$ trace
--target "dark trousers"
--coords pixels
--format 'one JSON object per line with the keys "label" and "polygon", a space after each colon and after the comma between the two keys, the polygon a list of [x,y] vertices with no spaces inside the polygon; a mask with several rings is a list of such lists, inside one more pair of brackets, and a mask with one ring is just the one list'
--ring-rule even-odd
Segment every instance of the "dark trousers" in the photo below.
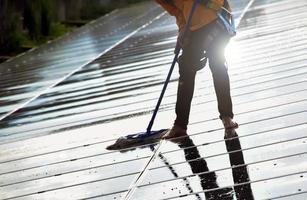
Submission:
{"label": "dark trousers", "polygon": [[187,130],[192,99],[194,91],[195,77],[197,72],[203,63],[200,61],[205,57],[207,57],[209,61],[209,66],[212,73],[216,95],[217,96],[218,108],[220,114],[220,118],[227,116],[233,118],[232,103],[230,93],[230,89],[229,78],[224,53],[224,49],[228,41],[227,37],[222,33],[215,38],[213,43],[208,42],[209,35],[210,31],[216,27],[216,22],[213,22],[195,31],[190,32],[187,36],[187,44],[183,48],[182,53],[178,60],[179,68],[179,74],[180,74],[178,86],[176,108],[176,113],[177,117],[174,123]]}

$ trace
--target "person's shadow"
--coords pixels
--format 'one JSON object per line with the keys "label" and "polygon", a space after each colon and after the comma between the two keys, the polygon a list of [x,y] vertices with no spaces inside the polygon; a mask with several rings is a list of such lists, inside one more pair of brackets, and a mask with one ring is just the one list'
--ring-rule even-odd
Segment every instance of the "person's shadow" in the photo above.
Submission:
{"label": "person's shadow", "polygon": [[207,200],[230,200],[234,199],[234,194],[238,200],[252,200],[254,199],[250,184],[248,172],[245,164],[240,142],[237,134],[235,130],[231,130],[231,134],[225,134],[225,140],[226,148],[228,152],[230,161],[234,184],[234,186],[230,187],[219,188],[217,181],[216,173],[209,170],[207,163],[204,158],[201,157],[199,152],[197,148],[189,137],[180,140],[179,147],[182,148],[185,154],[185,158],[190,166],[193,173],[198,175],[200,179],[200,183],[204,191],[205,196]]}

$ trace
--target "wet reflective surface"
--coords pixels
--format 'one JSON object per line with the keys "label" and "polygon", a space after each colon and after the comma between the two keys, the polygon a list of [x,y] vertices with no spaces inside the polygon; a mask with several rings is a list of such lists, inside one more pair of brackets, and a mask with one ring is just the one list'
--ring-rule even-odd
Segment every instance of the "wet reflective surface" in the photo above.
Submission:
{"label": "wet reflective surface", "polygon": [[[157,145],[143,146],[122,151],[106,151],[106,147],[111,144],[120,136],[144,131],[146,127],[172,60],[177,31],[174,21],[152,2],[116,11],[56,41],[52,42],[1,65],[0,114],[0,195],[2,199],[120,199],[124,197],[148,162],[149,166],[134,187],[132,199],[307,199],[307,193],[307,119],[307,73],[307,26],[306,15],[307,2],[303,0],[255,0],[240,22],[238,34],[231,42],[226,51],[228,62],[235,113],[240,126],[236,134],[225,134],[218,116],[211,76],[208,67],[198,73],[188,135],[180,141],[163,143],[156,158],[149,162]],[[168,128],[173,122],[178,72],[175,70],[153,129]],[[236,18],[240,18],[249,1],[231,1]]]}
{"label": "wet reflective surface", "polygon": [[[183,151],[186,162],[184,163],[190,165],[191,170],[193,175],[188,176],[182,179],[186,184],[186,189],[191,193],[187,196],[193,196],[197,199],[203,199],[205,196],[205,199],[233,199],[235,195],[236,199],[254,199],[253,194],[249,181],[249,177],[246,165],[245,164],[240,142],[238,137],[234,130],[229,136],[225,137],[225,141],[226,147],[229,157],[231,168],[233,178],[234,186],[220,188],[217,181],[217,177],[216,172],[210,170],[207,163],[205,159],[201,156],[197,146],[190,137],[186,137],[175,141],[178,145]],[[177,173],[173,166],[168,163],[166,158],[161,153],[159,157],[165,164],[176,178],[180,178]],[[199,176],[199,182],[202,191],[198,192],[194,191],[195,189],[194,183],[190,183],[189,179],[194,176]],[[188,194],[182,194],[183,196]],[[178,188],[174,189],[177,190]]]}

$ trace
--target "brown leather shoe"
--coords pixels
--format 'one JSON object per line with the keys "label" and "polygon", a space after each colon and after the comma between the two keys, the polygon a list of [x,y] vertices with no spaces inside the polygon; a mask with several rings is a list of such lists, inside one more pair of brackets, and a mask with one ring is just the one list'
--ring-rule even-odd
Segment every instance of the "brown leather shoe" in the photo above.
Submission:
{"label": "brown leather shoe", "polygon": [[174,125],[171,129],[167,130],[162,138],[163,139],[170,139],[180,137],[188,135],[187,134],[186,130],[177,125]]}
{"label": "brown leather shoe", "polygon": [[234,129],[238,128],[238,124],[234,121],[233,120],[231,117],[224,117],[222,118],[222,122],[224,126],[224,127],[226,130],[229,129]]}

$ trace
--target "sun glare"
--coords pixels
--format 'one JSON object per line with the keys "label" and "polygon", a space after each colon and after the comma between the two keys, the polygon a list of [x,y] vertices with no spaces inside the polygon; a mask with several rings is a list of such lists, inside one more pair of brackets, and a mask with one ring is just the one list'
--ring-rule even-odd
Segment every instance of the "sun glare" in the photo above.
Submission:
{"label": "sun glare", "polygon": [[227,59],[227,61],[233,63],[233,62],[237,62],[241,59],[242,53],[239,45],[237,41],[231,40],[227,46],[225,50],[225,55]]}

